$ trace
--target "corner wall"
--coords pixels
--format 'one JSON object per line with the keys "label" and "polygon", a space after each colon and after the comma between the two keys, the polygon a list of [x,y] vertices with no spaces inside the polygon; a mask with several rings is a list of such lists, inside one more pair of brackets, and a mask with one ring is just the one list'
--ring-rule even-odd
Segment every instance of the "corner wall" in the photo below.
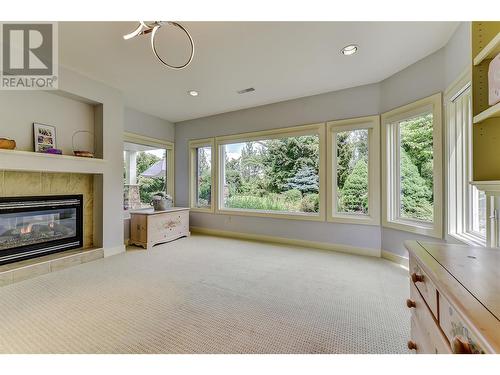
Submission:
{"label": "corner wall", "polygon": [[[103,168],[103,174],[95,177],[94,182],[94,191],[99,191],[94,196],[94,211],[103,210],[94,215],[100,222],[95,223],[94,236],[95,245],[104,247],[105,256],[125,251],[123,240],[123,175],[123,144],[122,140],[123,128],[123,118],[124,108],[122,95],[119,91],[61,66],[59,66],[59,92],[64,95],[82,98],[102,104],[102,110],[100,114],[102,121],[96,124],[95,134],[101,135],[98,144],[96,141],[97,152],[106,162]],[[103,233],[98,233],[101,229]]]}
{"label": "corner wall", "polygon": [[[446,46],[432,54],[381,82],[369,85],[247,109],[177,123],[175,129],[176,159],[176,201],[178,205],[188,205],[189,184],[188,165],[188,140],[313,123],[378,114],[444,90],[456,79],[469,63],[470,42],[468,38],[469,23],[461,23]],[[292,239],[321,242],[389,251],[394,254],[408,256],[402,241],[413,239],[435,241],[437,239],[377,226],[372,226],[253,217],[209,214],[192,212],[190,218],[193,226],[212,230],[242,232],[258,235],[281,237]]]}

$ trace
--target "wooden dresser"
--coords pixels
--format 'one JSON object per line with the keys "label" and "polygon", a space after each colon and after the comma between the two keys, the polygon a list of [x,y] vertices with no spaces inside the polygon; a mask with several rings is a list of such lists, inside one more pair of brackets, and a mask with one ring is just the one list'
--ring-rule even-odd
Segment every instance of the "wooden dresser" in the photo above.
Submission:
{"label": "wooden dresser", "polygon": [[408,344],[409,349],[414,350],[418,353],[500,353],[500,250],[458,245],[428,243],[408,240],[405,245],[409,252],[410,296],[406,303],[411,310],[411,338]]}
{"label": "wooden dresser", "polygon": [[190,235],[189,228],[189,208],[174,207],[167,210],[161,211],[155,211],[151,209],[132,211],[130,213],[131,217],[130,222],[130,238],[129,243],[137,245],[149,249],[157,244],[168,242],[182,237]]}

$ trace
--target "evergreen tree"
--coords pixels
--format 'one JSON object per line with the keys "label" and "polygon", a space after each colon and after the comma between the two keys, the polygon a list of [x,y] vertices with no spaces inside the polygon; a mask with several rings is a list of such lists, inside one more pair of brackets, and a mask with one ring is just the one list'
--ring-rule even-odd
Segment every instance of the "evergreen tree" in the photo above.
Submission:
{"label": "evergreen tree", "polygon": [[404,217],[423,220],[432,220],[433,216],[432,191],[422,176],[421,178],[418,169],[413,163],[406,151],[401,150],[401,215]]}
{"label": "evergreen tree", "polygon": [[293,177],[288,180],[287,187],[289,189],[295,189],[299,190],[302,194],[311,193],[317,193],[319,190],[319,176],[313,168],[309,166],[306,166],[297,171],[297,173]]}
{"label": "evergreen tree", "polygon": [[336,139],[337,145],[337,184],[340,190],[342,189],[348,176],[350,172],[350,162],[353,158],[354,150],[353,144],[349,140],[350,132],[338,132]]}
{"label": "evergreen tree", "polygon": [[433,185],[433,116],[432,113],[416,117],[400,123],[401,141],[401,146],[411,161],[417,168],[419,175],[423,177],[425,182],[432,191]]}
{"label": "evergreen tree", "polygon": [[347,212],[368,213],[368,165],[365,158],[358,160],[351,173],[347,177],[343,186],[340,190],[339,211],[342,212]]}
{"label": "evergreen tree", "polygon": [[210,163],[211,159],[211,155],[208,150],[202,147],[198,149],[198,157],[197,161],[198,165],[198,202],[197,202],[199,206],[206,206],[210,205],[211,201],[211,183],[212,185],[211,176],[211,167]]}
{"label": "evergreen tree", "polygon": [[305,167],[310,167],[314,170],[316,174],[319,174],[319,138],[316,136],[300,136],[281,139],[274,139],[266,142],[266,149],[262,161],[265,166],[265,172],[268,184],[267,188],[270,192],[279,193],[287,190],[287,185],[291,178],[295,176],[299,170]]}

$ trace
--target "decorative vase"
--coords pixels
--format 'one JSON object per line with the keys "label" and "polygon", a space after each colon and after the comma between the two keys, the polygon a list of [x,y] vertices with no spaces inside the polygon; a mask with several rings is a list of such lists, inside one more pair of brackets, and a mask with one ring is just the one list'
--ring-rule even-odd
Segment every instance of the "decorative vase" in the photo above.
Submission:
{"label": "decorative vase", "polygon": [[172,207],[172,199],[167,196],[165,197],[157,195],[154,195],[150,204],[152,205],[155,211],[164,211]]}

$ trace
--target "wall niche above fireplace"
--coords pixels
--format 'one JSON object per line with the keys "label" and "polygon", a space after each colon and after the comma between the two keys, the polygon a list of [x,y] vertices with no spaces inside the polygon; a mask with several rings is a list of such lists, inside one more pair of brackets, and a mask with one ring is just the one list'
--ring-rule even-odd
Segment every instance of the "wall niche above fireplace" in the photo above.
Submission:
{"label": "wall niche above fireplace", "polygon": [[10,263],[20,260],[81,247],[83,246],[83,195],[62,195],[27,197],[14,197],[0,198],[0,264]]}

